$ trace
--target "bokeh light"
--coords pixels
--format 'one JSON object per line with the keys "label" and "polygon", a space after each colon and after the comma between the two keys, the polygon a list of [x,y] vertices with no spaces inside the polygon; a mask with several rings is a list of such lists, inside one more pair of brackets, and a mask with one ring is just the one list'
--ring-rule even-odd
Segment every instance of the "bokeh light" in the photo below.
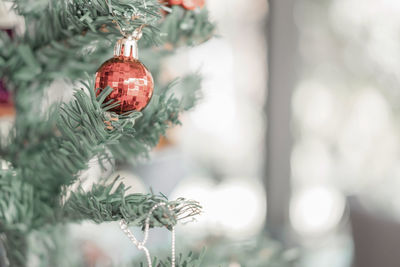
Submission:
{"label": "bokeh light", "polygon": [[194,224],[187,224],[187,230],[190,232],[203,231],[219,235],[224,235],[230,238],[237,239],[247,238],[252,236],[260,231],[264,224],[266,212],[266,201],[265,194],[260,183],[251,179],[237,178],[233,178],[217,184],[211,180],[212,179],[202,178],[192,178],[184,181],[178,185],[172,195],[173,197],[180,196],[191,199],[195,199],[199,201],[203,207],[203,214],[197,218],[198,221]]}
{"label": "bokeh light", "polygon": [[291,222],[295,230],[302,235],[311,236],[316,236],[325,234],[333,229],[339,222],[343,214],[345,205],[345,201],[342,195],[337,191],[331,188],[322,186],[316,186],[314,187],[305,188],[297,191],[292,200],[290,210],[290,216]]}

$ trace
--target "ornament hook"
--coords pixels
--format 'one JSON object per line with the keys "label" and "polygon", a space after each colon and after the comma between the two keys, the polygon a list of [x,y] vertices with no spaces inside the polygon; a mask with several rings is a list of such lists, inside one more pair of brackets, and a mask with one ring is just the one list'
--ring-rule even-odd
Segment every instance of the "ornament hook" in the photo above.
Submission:
{"label": "ornament hook", "polygon": [[[114,12],[111,4],[111,0],[105,0],[106,3],[109,9],[109,11],[112,15],[114,17],[113,22],[114,23],[115,23],[122,36],[123,36],[126,38],[133,36],[133,38],[137,41],[142,37],[143,33],[142,34],[142,29],[146,26],[148,25],[144,24],[143,24],[132,32],[132,34],[127,34],[125,31],[125,29],[123,29],[117,19],[115,19],[116,16]],[[143,2],[145,9],[147,9],[147,5],[145,0],[143,0]],[[136,15],[131,19],[133,20],[143,15]],[[144,15],[144,20],[146,24],[146,18]],[[137,11],[135,7],[133,5],[134,10]]]}
{"label": "ornament hook", "polygon": [[143,35],[142,30],[142,29],[144,26],[144,24],[138,28],[134,30],[131,36],[137,41],[140,40]]}

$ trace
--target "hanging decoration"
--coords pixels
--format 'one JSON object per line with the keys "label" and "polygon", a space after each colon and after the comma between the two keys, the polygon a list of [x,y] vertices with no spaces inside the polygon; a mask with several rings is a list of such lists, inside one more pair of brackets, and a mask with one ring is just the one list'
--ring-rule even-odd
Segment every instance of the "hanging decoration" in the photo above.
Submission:
{"label": "hanging decoration", "polygon": [[[132,242],[139,250],[143,250],[145,252],[147,264],[148,264],[148,267],[153,267],[152,262],[149,250],[145,247],[147,240],[148,240],[150,224],[150,219],[153,212],[158,208],[162,206],[167,206],[169,211],[172,212],[171,208],[170,208],[166,203],[162,202],[153,206],[149,212],[146,218],[145,222],[144,237],[142,242],[138,241],[132,232],[128,229],[128,224],[124,219],[120,221],[120,227],[121,229],[124,233]],[[171,230],[172,234],[171,255],[171,267],[175,267],[175,229],[173,225]]]}
{"label": "hanging decoration", "polygon": [[106,97],[105,102],[120,103],[110,110],[120,114],[134,110],[139,111],[146,107],[152,97],[154,86],[153,77],[146,67],[138,60],[138,52],[137,41],[141,38],[142,34],[141,27],[133,32],[133,34],[125,36],[117,42],[114,48],[114,57],[103,63],[96,73],[95,88],[98,94],[108,86],[114,90]]}

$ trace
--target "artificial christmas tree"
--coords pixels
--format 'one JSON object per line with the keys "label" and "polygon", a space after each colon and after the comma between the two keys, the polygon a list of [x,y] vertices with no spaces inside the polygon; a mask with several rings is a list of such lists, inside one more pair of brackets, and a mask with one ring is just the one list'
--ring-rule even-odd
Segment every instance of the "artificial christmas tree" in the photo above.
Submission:
{"label": "artificial christmas tree", "polygon": [[[214,27],[209,21],[206,8],[185,9],[181,6],[168,7],[156,0],[72,0],[68,1],[48,0],[13,0],[13,10],[25,19],[25,32],[11,39],[5,32],[0,35],[0,74],[12,96],[16,111],[14,126],[7,136],[0,139],[0,155],[3,162],[0,174],[0,265],[16,267],[29,266],[29,258],[35,256],[39,266],[68,266],[68,252],[58,253],[59,248],[48,243],[58,244],[66,223],[90,220],[99,223],[110,221],[121,221],[146,228],[146,217],[150,214],[148,226],[173,228],[179,219],[198,214],[201,209],[197,202],[181,199],[169,202],[163,195],[145,194],[127,194],[124,184],[114,177],[100,180],[89,190],[77,189],[71,191],[71,185],[79,184],[80,173],[88,167],[88,161],[95,159],[103,166],[106,162],[123,161],[145,157],[152,147],[156,146],[160,138],[171,125],[179,124],[178,114],[191,108],[200,84],[199,76],[190,74],[182,80],[188,85],[185,94],[180,99],[173,95],[174,86],[180,81],[171,81],[167,84],[160,82],[160,61],[178,47],[197,44],[207,40],[213,35]],[[94,72],[110,54],[112,45],[124,33],[131,33],[140,28],[143,36],[139,44],[144,56],[140,59],[148,66],[154,79],[154,88],[148,88],[146,99],[149,103],[134,104],[134,108],[122,109],[115,108],[122,103],[113,97],[113,84],[98,82],[95,87]],[[69,102],[56,103],[49,107],[43,107],[42,103],[48,86],[58,79],[73,81],[77,89]],[[182,256],[176,264],[184,263]],[[163,16],[161,10],[168,13]],[[156,264],[166,265],[162,261]]]}

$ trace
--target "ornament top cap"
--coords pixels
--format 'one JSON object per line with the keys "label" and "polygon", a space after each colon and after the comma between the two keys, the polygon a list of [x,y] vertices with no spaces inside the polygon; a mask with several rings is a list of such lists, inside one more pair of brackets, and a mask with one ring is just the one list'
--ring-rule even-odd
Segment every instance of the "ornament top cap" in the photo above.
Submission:
{"label": "ornament top cap", "polygon": [[137,42],[142,36],[142,31],[140,30],[136,30],[130,35],[124,36],[123,38],[119,39],[115,45],[114,50],[114,56],[118,57],[121,56],[127,57],[129,58],[138,59],[138,47]]}

